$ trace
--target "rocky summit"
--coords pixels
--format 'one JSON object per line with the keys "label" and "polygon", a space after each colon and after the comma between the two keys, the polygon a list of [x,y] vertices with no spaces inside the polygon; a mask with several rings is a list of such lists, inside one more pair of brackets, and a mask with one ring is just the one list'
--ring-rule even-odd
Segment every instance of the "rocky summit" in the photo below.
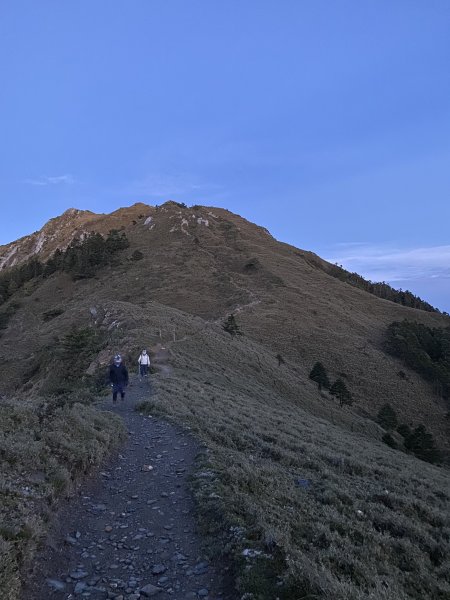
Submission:
{"label": "rocky summit", "polygon": [[[167,202],[159,207],[139,204],[104,215],[71,209],[48,223],[39,231],[0,248],[0,392],[3,412],[0,553],[0,583],[11,590],[8,600],[18,598],[24,577],[36,597],[75,595],[94,598],[193,597],[295,600],[301,597],[352,599],[446,598],[450,593],[448,561],[449,500],[449,318],[414,296],[375,286],[311,253],[275,240],[268,231],[224,209]],[[125,411],[113,410],[106,375],[112,356],[120,352],[131,376]],[[138,380],[137,359],[143,347],[151,357],[150,382]],[[62,497],[73,497],[50,528],[55,539],[48,538],[49,506],[59,507]],[[48,567],[57,548],[66,553],[54,569]]]}

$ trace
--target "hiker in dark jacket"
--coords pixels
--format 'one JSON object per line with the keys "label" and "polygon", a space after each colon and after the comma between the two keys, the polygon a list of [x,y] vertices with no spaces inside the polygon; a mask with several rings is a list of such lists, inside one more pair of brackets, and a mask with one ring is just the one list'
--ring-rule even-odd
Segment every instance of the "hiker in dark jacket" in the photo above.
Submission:
{"label": "hiker in dark jacket", "polygon": [[117,402],[117,394],[120,393],[121,399],[124,400],[125,396],[125,389],[128,384],[128,371],[123,363],[120,355],[116,355],[114,358],[114,361],[110,368],[109,373],[109,378],[112,388],[113,402]]}

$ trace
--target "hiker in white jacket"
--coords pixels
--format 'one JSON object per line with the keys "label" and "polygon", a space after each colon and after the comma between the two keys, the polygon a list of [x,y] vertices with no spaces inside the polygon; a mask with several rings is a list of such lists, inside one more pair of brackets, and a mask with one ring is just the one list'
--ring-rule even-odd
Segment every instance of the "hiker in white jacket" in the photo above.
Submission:
{"label": "hiker in white jacket", "polygon": [[150,365],[150,358],[145,349],[141,351],[141,353],[138,360],[139,368],[139,375],[141,380],[144,377],[148,377],[148,373]]}

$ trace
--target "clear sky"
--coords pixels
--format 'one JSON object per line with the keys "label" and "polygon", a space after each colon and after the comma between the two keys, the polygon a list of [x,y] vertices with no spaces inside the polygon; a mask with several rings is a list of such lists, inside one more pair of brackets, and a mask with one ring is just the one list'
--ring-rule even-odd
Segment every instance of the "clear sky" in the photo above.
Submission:
{"label": "clear sky", "polygon": [[450,309],[450,1],[444,0],[134,0],[0,0],[0,245],[35,230],[71,206],[105,213],[140,200],[155,205],[170,199],[182,202],[222,206],[268,228],[275,237],[335,261],[370,278],[391,281],[395,287],[409,288],[445,311]]}

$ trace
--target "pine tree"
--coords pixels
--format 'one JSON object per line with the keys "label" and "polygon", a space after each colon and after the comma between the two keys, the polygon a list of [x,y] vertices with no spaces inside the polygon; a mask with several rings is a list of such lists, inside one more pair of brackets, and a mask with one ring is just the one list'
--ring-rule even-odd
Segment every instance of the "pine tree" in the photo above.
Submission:
{"label": "pine tree", "polygon": [[394,449],[398,449],[398,445],[397,443],[390,433],[385,433],[382,438],[382,441],[389,446]]}
{"label": "pine tree", "polygon": [[311,371],[308,377],[317,383],[320,391],[323,387],[327,389],[330,388],[330,384],[325,367],[323,365],[321,362],[316,362]]}
{"label": "pine tree", "polygon": [[279,353],[278,353],[275,358],[278,360],[278,366],[282,366],[280,365],[285,363],[285,362],[281,354]]}
{"label": "pine tree", "polygon": [[224,330],[228,333],[233,337],[236,335],[242,335],[242,334],[237,323],[233,314],[231,314],[224,322],[222,326]]}
{"label": "pine tree", "polygon": [[406,424],[400,424],[397,428],[397,432],[404,438],[406,439],[407,438],[411,435],[411,428]]}
{"label": "pine tree", "polygon": [[125,232],[113,229],[108,233],[105,243],[107,253],[112,254],[118,251],[125,249],[129,247],[129,242],[126,236]]}
{"label": "pine tree", "polygon": [[420,423],[414,430],[405,440],[404,444],[406,449],[409,450],[422,460],[432,463],[438,462],[440,458],[440,453],[436,445],[431,433],[427,432],[424,425]]}
{"label": "pine tree", "polygon": [[393,408],[387,403],[379,410],[376,421],[385,429],[389,431],[395,430],[398,424],[397,414]]}
{"label": "pine tree", "polygon": [[330,393],[338,398],[340,403],[341,408],[344,404],[349,405],[353,404],[353,399],[343,380],[338,378],[333,384],[330,389]]}

